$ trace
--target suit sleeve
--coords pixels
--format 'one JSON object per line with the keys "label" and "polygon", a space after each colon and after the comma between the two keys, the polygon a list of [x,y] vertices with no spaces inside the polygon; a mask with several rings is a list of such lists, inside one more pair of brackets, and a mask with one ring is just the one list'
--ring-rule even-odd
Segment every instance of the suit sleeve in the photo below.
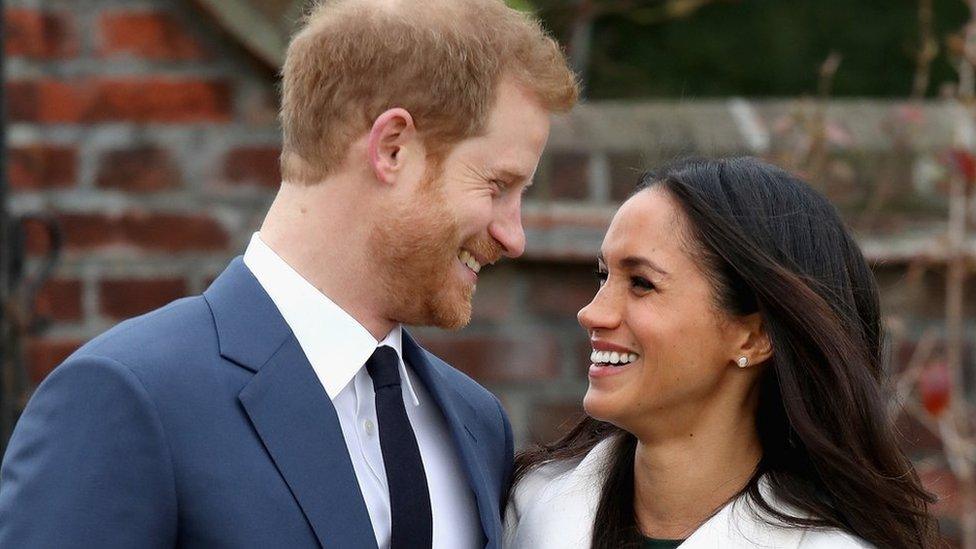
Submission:
{"label": "suit sleeve", "polygon": [[514,440],[512,428],[508,417],[500,402],[496,398],[496,404],[500,412],[504,433],[504,452],[503,456],[504,472],[502,478],[502,490],[500,496],[500,513],[503,518],[505,515],[505,509],[508,499],[508,494],[511,487],[512,478],[514,467]]}
{"label": "suit sleeve", "polygon": [[33,395],[12,436],[0,470],[0,547],[172,547],[176,542],[176,489],[169,447],[156,408],[143,384],[129,368],[108,358],[85,356],[71,358],[54,371]]}

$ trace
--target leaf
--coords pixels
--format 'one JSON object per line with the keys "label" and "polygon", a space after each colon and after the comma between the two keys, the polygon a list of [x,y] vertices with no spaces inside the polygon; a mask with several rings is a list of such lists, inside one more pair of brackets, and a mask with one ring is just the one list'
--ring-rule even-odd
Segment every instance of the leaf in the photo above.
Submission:
{"label": "leaf", "polygon": [[530,0],[505,0],[507,5],[512,8],[522,12],[529,13],[533,13],[536,11],[534,6]]}

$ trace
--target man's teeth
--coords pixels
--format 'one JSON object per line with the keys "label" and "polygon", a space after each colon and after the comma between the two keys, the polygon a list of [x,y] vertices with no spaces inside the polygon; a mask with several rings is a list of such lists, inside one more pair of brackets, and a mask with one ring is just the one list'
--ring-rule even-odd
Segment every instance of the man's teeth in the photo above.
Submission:
{"label": "man's teeth", "polygon": [[482,267],[480,263],[466,250],[461,250],[458,257],[466,266],[476,273],[479,273]]}
{"label": "man's teeth", "polygon": [[632,353],[623,353],[593,350],[590,358],[592,363],[597,364],[604,364],[619,365],[628,364],[637,361],[639,355]]}

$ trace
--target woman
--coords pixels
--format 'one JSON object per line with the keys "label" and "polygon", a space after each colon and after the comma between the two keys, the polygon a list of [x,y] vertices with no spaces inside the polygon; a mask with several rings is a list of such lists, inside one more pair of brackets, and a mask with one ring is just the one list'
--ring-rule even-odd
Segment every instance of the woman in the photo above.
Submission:
{"label": "woman", "polygon": [[877,285],[860,251],[828,200],[788,173],[753,158],[687,161],[656,175],[645,175],[634,194],[615,215],[602,246],[597,273],[601,289],[577,317],[590,336],[593,349],[584,406],[588,416],[558,442],[519,455],[516,465],[516,483],[507,514],[510,547],[719,547],[883,548],[928,547],[938,544],[937,530],[926,508],[932,501],[899,445],[887,408]]}

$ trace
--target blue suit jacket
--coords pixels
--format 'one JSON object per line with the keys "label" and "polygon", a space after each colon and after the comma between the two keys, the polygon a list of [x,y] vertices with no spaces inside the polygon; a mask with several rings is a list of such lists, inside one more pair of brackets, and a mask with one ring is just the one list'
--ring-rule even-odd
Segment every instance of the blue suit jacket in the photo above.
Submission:
{"label": "blue suit jacket", "polygon": [[[147,315],[123,323],[84,346],[53,371],[33,395],[12,436],[0,472],[0,548],[127,547],[306,547],[371,548],[376,542],[334,408],[290,329],[250,271],[238,257],[203,295],[180,300]],[[407,335],[403,342],[404,357],[441,409],[477,503],[486,547],[501,547],[501,511],[511,472],[513,444],[509,422],[497,399],[469,378],[422,349]]]}

